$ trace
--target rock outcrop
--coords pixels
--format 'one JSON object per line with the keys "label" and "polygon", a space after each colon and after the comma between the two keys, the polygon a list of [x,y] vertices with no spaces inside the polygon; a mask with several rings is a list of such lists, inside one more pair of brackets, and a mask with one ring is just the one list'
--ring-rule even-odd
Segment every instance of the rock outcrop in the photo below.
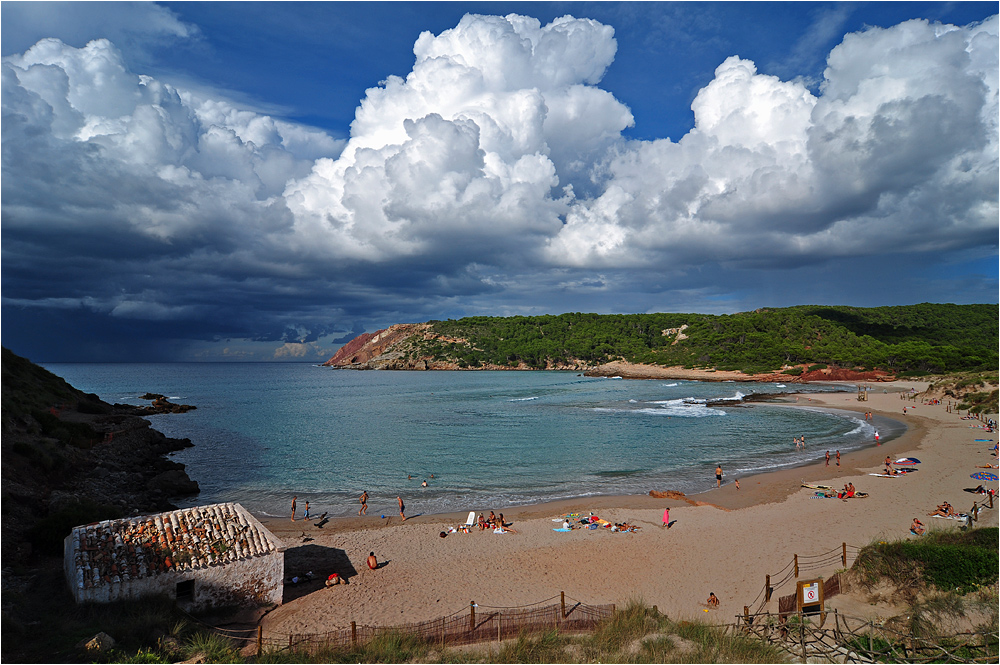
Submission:
{"label": "rock outcrop", "polygon": [[[430,324],[396,324],[386,329],[360,335],[343,346],[336,354],[323,364],[325,366],[363,369],[368,368],[388,368],[383,366],[401,359],[400,349],[407,341],[416,336],[421,336],[430,329]],[[392,369],[419,369],[414,361],[414,366],[393,366]],[[372,366],[371,362],[381,360]],[[396,354],[391,353],[395,348]]]}
{"label": "rock outcrop", "polygon": [[[30,564],[33,558],[32,531],[37,524],[46,524],[47,531],[55,528],[52,519],[64,515],[83,516],[96,509],[127,515],[136,512],[159,512],[174,509],[171,498],[198,493],[199,485],[188,476],[183,465],[166,458],[167,454],[193,445],[189,439],[172,439],[153,429],[150,422],[135,413],[148,407],[106,404],[95,395],[80,392],[60,378],[3,349],[3,417],[2,426],[4,513],[2,524],[2,553],[6,565]],[[53,532],[47,542],[63,536]]]}

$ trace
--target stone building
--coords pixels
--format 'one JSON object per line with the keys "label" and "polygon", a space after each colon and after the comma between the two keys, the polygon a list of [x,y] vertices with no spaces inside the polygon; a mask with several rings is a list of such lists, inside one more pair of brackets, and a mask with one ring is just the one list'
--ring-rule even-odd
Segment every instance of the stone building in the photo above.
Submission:
{"label": "stone building", "polygon": [[64,542],[64,569],[67,581],[77,602],[109,602],[165,593],[187,610],[201,610],[215,606],[281,604],[282,597],[285,546],[239,503],[221,503],[146,516],[106,521],[74,528]]}

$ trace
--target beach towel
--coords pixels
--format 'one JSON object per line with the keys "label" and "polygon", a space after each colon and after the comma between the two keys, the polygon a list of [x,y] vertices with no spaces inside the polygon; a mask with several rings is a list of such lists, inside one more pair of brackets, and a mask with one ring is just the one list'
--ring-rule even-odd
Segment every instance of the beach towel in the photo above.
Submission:
{"label": "beach towel", "polygon": [[560,532],[567,532],[572,531],[572,529],[566,528],[553,528],[553,531]]}

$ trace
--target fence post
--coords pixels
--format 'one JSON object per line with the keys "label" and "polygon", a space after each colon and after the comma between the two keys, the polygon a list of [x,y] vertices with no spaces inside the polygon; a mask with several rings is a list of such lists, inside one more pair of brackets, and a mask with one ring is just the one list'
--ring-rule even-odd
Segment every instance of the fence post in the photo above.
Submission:
{"label": "fence post", "polygon": [[445,647],[446,618],[442,616],[441,621],[441,643],[442,651]]}
{"label": "fence post", "polygon": [[800,612],[799,616],[800,620],[799,624],[800,628],[800,644],[802,652],[802,656],[803,662],[807,661],[806,645],[804,637],[805,629],[805,624],[804,617]]}
{"label": "fence post", "polygon": [[502,612],[498,612],[497,617],[497,627],[498,645],[501,641],[501,637],[502,617]]}
{"label": "fence post", "polygon": [[842,542],[842,555],[843,567],[846,568],[847,566],[847,553],[846,542]]}
{"label": "fence post", "polygon": [[566,616],[565,591],[560,591],[561,603],[561,618],[565,620]]}
{"label": "fence post", "polygon": [[257,631],[257,655],[260,656],[262,652],[262,626],[258,624]]}
{"label": "fence post", "polygon": [[799,573],[799,569],[797,553],[793,555],[794,559],[794,577],[798,579]]}
{"label": "fence post", "polygon": [[770,576],[768,573],[766,576],[765,589],[765,603],[769,602],[771,595],[772,589],[771,591]]}
{"label": "fence post", "polygon": [[470,632],[475,630],[475,605],[474,601],[470,601],[470,624],[469,628]]}
{"label": "fence post", "polygon": [[749,609],[745,604],[744,609],[744,618],[746,626],[749,628],[750,624]]}
{"label": "fence post", "polygon": [[351,621],[351,631],[352,647],[357,647],[357,627],[355,621]]}

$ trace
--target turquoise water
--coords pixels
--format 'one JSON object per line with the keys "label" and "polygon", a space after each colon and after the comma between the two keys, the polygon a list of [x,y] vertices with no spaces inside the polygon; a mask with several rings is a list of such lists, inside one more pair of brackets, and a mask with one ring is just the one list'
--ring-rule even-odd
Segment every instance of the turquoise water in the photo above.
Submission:
{"label": "turquoise water", "polygon": [[[48,364],[44,366],[78,388],[110,402],[145,404],[139,397],[146,392],[162,393],[175,402],[197,405],[197,411],[149,417],[155,428],[172,437],[189,437],[195,446],[174,454],[203,489],[189,504],[237,500],[254,511],[283,516],[293,494],[312,504],[312,512],[339,516],[354,513],[362,489],[371,494],[369,514],[394,514],[397,494],[407,503],[409,514],[488,509],[590,495],[646,494],[651,489],[675,489],[691,494],[713,488],[715,464],[722,463],[727,479],[818,460],[827,449],[846,451],[873,444],[873,426],[853,414],[740,402],[745,394],[789,391],[774,384],[589,378],[570,372],[409,372],[332,370],[307,364],[182,363],[178,364]],[[884,442],[900,432],[903,425],[889,421],[876,423]],[[805,435],[807,450],[796,450],[792,438]],[[830,387],[808,386],[809,391],[828,391]]]}

